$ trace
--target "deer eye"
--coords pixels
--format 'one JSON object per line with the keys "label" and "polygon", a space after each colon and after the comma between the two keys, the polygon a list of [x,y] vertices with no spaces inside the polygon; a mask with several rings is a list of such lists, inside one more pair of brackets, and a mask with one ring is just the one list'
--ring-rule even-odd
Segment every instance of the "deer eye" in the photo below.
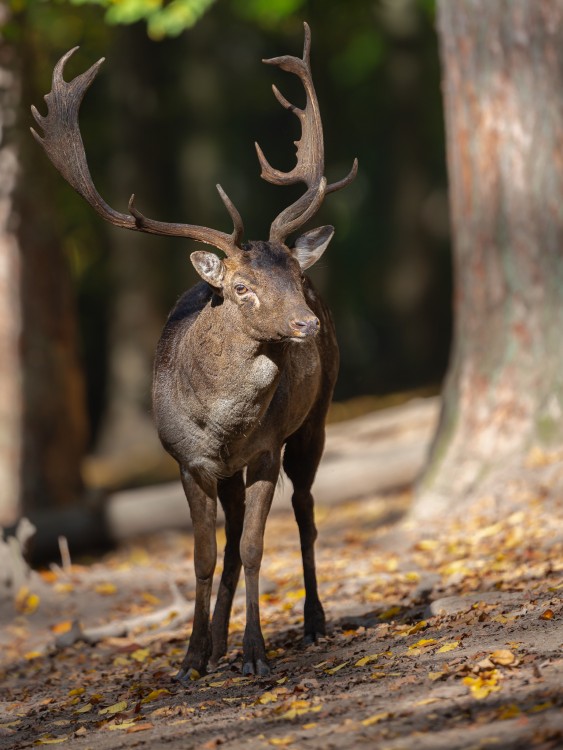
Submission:
{"label": "deer eye", "polygon": [[240,296],[246,294],[249,290],[245,285],[241,283],[238,283],[234,285],[235,292]]}

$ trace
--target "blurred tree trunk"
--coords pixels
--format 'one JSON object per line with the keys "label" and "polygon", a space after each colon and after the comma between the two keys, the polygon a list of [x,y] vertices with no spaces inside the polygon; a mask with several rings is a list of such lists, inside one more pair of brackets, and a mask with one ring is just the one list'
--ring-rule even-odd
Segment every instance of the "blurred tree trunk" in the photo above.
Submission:
{"label": "blurred tree trunk", "polygon": [[[138,233],[116,230],[111,232],[112,246],[110,260],[114,293],[110,320],[107,404],[96,446],[97,458],[88,462],[94,482],[102,482],[109,486],[138,480],[138,476],[150,476],[162,459],[163,453],[152,419],[150,400],[154,351],[168,311],[161,303],[163,270],[172,262],[162,239]],[[136,193],[138,206],[146,215],[170,220],[171,208],[164,203],[170,191],[169,182],[173,177],[169,162],[174,147],[166,137],[166,124],[158,94],[166,78],[161,71],[159,51],[140,27],[124,27],[117,30],[111,56],[112,64],[109,81],[115,127],[112,138],[108,194],[113,205],[125,205],[132,191]]]}
{"label": "blurred tree trunk", "polygon": [[18,153],[14,138],[14,129],[19,92],[19,74],[15,48],[0,38],[0,525],[12,523],[18,517],[20,508],[20,489],[19,476],[21,453],[21,372],[19,351],[20,319],[19,269],[19,251],[16,229],[17,218],[14,207],[14,192],[19,169]]}
{"label": "blurred tree trunk", "polygon": [[450,510],[461,513],[488,494],[497,512],[502,508],[507,482],[542,465],[561,475],[563,436],[563,104],[563,0],[439,0],[438,9],[445,101],[450,195],[454,240],[455,324],[453,351],[444,391],[441,420],[414,512],[420,519]]}
{"label": "blurred tree trunk", "polygon": [[[40,150],[27,133],[27,128],[20,127],[22,137],[20,152],[22,174],[17,193],[17,210],[20,218],[18,236],[21,254],[20,286],[22,325],[21,343],[22,389],[22,442],[21,504],[23,513],[33,516],[38,512],[74,506],[82,495],[81,463],[87,447],[88,429],[86,410],[84,375],[78,349],[77,313],[69,266],[60,232],[56,224],[52,181],[58,178]],[[20,48],[19,52],[23,65],[22,109],[27,113],[29,104],[33,101],[40,105],[42,94],[36,91],[33,83],[37,77],[36,50],[22,19]]]}

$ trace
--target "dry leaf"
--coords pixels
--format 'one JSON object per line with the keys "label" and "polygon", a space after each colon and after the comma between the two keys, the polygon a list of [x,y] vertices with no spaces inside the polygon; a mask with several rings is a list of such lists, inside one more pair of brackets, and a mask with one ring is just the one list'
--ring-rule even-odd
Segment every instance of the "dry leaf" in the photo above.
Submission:
{"label": "dry leaf", "polygon": [[422,639],[420,640],[416,643],[409,646],[408,649],[411,650],[419,648],[423,648],[431,645],[437,643],[436,639],[432,638],[428,638],[430,639]]}
{"label": "dry leaf", "polygon": [[505,649],[501,649],[493,652],[489,656],[489,658],[492,663],[497,665],[506,666],[512,664],[516,661],[515,655],[509,650]]}
{"label": "dry leaf", "polygon": [[379,658],[380,654],[371,654],[373,655],[368,655],[361,658],[353,665],[356,667],[362,667],[368,664],[375,662]]}
{"label": "dry leaf", "polygon": [[327,674],[332,675],[334,674],[349,664],[349,661],[347,661],[329,669],[325,669],[324,672]]}
{"label": "dry leaf", "polygon": [[60,635],[68,632],[71,630],[73,623],[71,620],[67,620],[55,624],[49,629],[55,634]]}
{"label": "dry leaf", "polygon": [[539,619],[546,620],[550,620],[554,619],[554,613],[552,609],[547,609],[540,615]]}
{"label": "dry leaf", "polygon": [[385,620],[390,619],[401,612],[402,608],[399,606],[393,606],[383,612],[379,615],[379,619]]}
{"label": "dry leaf", "polygon": [[117,594],[117,588],[114,583],[108,582],[102,582],[94,585],[94,591],[99,594],[105,596],[109,596]]}
{"label": "dry leaf", "polygon": [[451,651],[459,647],[460,641],[452,641],[454,642],[450,642],[446,643],[438,649],[436,653],[443,653]]}
{"label": "dry leaf", "polygon": [[93,707],[93,703],[88,703],[86,704],[80,708],[75,710],[74,713],[79,714],[87,713],[87,712],[91,711]]}
{"label": "dry leaf", "polygon": [[32,593],[27,586],[22,586],[16,595],[14,604],[15,608],[20,614],[29,615],[34,613],[38,608],[40,601],[40,597],[36,594]]}
{"label": "dry leaf", "polygon": [[481,700],[487,697],[492,692],[500,691],[500,685],[498,684],[499,674],[498,670],[494,669],[492,670],[486,671],[477,676],[468,676],[463,679],[463,683],[469,686],[472,696],[477,700]]}
{"label": "dry leaf", "polygon": [[146,661],[150,654],[150,649],[146,648],[139,648],[132,652],[130,655],[131,658],[140,663]]}
{"label": "dry leaf", "polygon": [[363,726],[370,726],[378,723],[385,720],[392,715],[388,712],[382,712],[384,713],[375,714],[365,719],[361,722]]}
{"label": "dry leaf", "polygon": [[519,707],[515,704],[509,704],[511,705],[501,706],[497,714],[497,718],[500,720],[504,720],[511,719],[517,717],[521,715],[521,711]]}
{"label": "dry leaf", "polygon": [[161,688],[152,691],[140,701],[143,704],[148,703],[154,701],[158,699],[163,695],[170,695],[170,691],[165,688]]}
{"label": "dry leaf", "polygon": [[115,714],[126,710],[128,705],[128,701],[121,701],[108,707],[100,710],[98,714]]}
{"label": "dry leaf", "polygon": [[106,727],[107,729],[112,731],[115,730],[123,730],[127,731],[135,725],[135,720],[128,720],[120,723],[115,723],[107,724]]}
{"label": "dry leaf", "polygon": [[294,742],[294,736],[284,736],[286,737],[270,738],[268,740],[269,743],[275,746],[288,746]]}
{"label": "dry leaf", "polygon": [[127,728],[127,733],[132,733],[144,731],[152,729],[155,726],[149,722],[141,722],[143,723],[138,722],[132,726]]}
{"label": "dry leaf", "polygon": [[54,736],[50,734],[45,734],[37,739],[34,744],[59,744],[64,742],[69,739],[69,735],[63,736]]}

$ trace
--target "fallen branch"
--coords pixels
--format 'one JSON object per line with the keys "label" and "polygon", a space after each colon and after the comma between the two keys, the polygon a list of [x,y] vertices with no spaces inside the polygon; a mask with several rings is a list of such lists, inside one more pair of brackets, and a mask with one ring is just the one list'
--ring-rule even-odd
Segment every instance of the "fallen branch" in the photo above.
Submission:
{"label": "fallen branch", "polygon": [[64,648],[80,641],[86,642],[92,645],[111,637],[125,637],[136,631],[150,629],[162,624],[166,624],[167,629],[178,627],[193,618],[194,606],[193,602],[187,602],[174,582],[170,586],[173,599],[172,603],[166,607],[147,614],[137,616],[123,620],[113,621],[98,627],[83,629],[78,620],[74,621],[70,630],[56,638],[55,645],[59,648]]}

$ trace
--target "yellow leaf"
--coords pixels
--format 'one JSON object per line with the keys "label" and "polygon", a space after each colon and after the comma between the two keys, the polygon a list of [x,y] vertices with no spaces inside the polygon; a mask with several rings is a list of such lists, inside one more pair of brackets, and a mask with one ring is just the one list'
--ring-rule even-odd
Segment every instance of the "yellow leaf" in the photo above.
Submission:
{"label": "yellow leaf", "polygon": [[514,663],[516,659],[515,655],[509,650],[505,649],[501,649],[493,652],[489,655],[489,659],[493,664],[497,664],[502,666],[506,666]]}
{"label": "yellow leaf", "polygon": [[255,703],[263,704],[263,705],[278,701],[278,697],[275,692],[267,691],[260,696]]}
{"label": "yellow leaf", "polygon": [[161,600],[156,596],[148,592],[143,592],[141,595],[142,599],[149,604],[156,606],[161,603]]}
{"label": "yellow leaf", "polygon": [[149,730],[155,726],[150,722],[139,722],[130,727],[127,728],[127,733],[134,733]]}
{"label": "yellow leaf", "polygon": [[375,714],[365,719],[360,723],[365,726],[370,726],[378,723],[385,720],[392,715],[388,712],[383,713]]}
{"label": "yellow leaf", "polygon": [[554,619],[554,614],[553,610],[549,609],[547,609],[540,615],[539,619],[546,620],[550,620]]}
{"label": "yellow leaf", "polygon": [[108,707],[100,710],[98,714],[114,714],[127,710],[128,701],[121,701]]}
{"label": "yellow leaf", "polygon": [[401,606],[393,606],[383,612],[379,615],[379,619],[385,620],[390,619],[401,612]]}
{"label": "yellow leaf", "polygon": [[441,699],[429,697],[431,698],[422,699],[414,703],[415,706],[421,706],[430,704],[435,702],[439,702],[440,700]]}
{"label": "yellow leaf", "polygon": [[50,734],[45,734],[36,740],[35,744],[57,744],[62,743],[68,740],[69,736],[61,736],[57,737]]}
{"label": "yellow leaf", "polygon": [[368,664],[375,662],[379,658],[380,654],[374,654],[370,655],[367,655],[359,659],[354,665],[356,667],[362,667]]}
{"label": "yellow leaf", "polygon": [[84,694],[86,688],[82,687],[78,687],[80,688],[75,688],[70,690],[68,693],[69,697],[76,696]]}
{"label": "yellow leaf", "polygon": [[325,669],[324,672],[327,674],[332,675],[339,671],[341,669],[349,664],[349,660],[335,667],[333,667],[329,669]]}
{"label": "yellow leaf", "polygon": [[529,713],[538,713],[547,710],[553,706],[554,704],[550,701],[545,702],[540,704],[537,704],[528,710]]}
{"label": "yellow leaf", "polygon": [[428,624],[426,620],[422,620],[417,623],[409,628],[403,633],[400,634],[404,636],[414,634],[426,628]]}
{"label": "yellow leaf", "polygon": [[102,582],[94,585],[94,591],[99,594],[104,596],[115,595],[117,592],[117,587],[113,583],[109,582]]}
{"label": "yellow leaf", "polygon": [[439,543],[437,540],[429,539],[424,539],[426,540],[421,540],[415,545],[415,549],[423,551],[431,551],[436,549],[439,547]]}
{"label": "yellow leaf", "polygon": [[78,709],[76,709],[74,713],[79,714],[87,713],[87,712],[91,711],[93,707],[93,703],[88,703]]}
{"label": "yellow leaf", "polygon": [[210,682],[209,685],[211,687],[218,688],[222,687],[226,684],[227,680],[221,680],[223,681],[214,682]]}
{"label": "yellow leaf", "polygon": [[110,730],[127,730],[134,726],[135,722],[134,720],[128,720],[121,723],[109,724],[105,727]]}
{"label": "yellow leaf", "polygon": [[31,592],[27,586],[22,586],[19,590],[15,598],[15,607],[18,612],[25,615],[29,615],[34,613],[39,605],[40,599],[38,595]]}
{"label": "yellow leaf", "polygon": [[13,721],[0,723],[0,728],[7,729],[12,728],[20,724],[22,720],[18,719]]}
{"label": "yellow leaf", "polygon": [[438,671],[436,672],[430,672],[429,671],[428,676],[430,680],[435,681],[447,676],[447,672],[443,671]]}
{"label": "yellow leaf", "polygon": [[281,685],[282,685],[287,681],[288,677],[286,676],[276,680],[276,684]]}
{"label": "yellow leaf", "polygon": [[130,662],[127,656],[125,655],[118,655],[118,656],[114,658],[112,662],[114,666],[126,666],[130,664]]}
{"label": "yellow leaf", "polygon": [[520,716],[521,712],[520,708],[515,704],[509,704],[511,705],[501,706],[496,717],[500,720],[505,720],[514,718]]}
{"label": "yellow leaf", "polygon": [[450,642],[445,644],[441,647],[438,649],[436,653],[443,653],[448,652],[455,649],[459,646],[460,641],[453,641],[455,642]]}
{"label": "yellow leaf", "polygon": [[131,658],[138,662],[142,662],[146,661],[150,654],[150,649],[146,648],[142,648],[134,651],[130,654]]}
{"label": "yellow leaf", "polygon": [[43,655],[41,652],[37,651],[29,651],[24,654],[24,658],[30,661],[37,658],[41,657]]}
{"label": "yellow leaf", "polygon": [[288,746],[294,742],[294,738],[291,736],[287,736],[285,737],[271,738],[267,741],[271,744],[275,746]]}
{"label": "yellow leaf", "polygon": [[71,593],[74,589],[74,585],[70,582],[57,582],[54,586],[54,590],[58,593]]}
{"label": "yellow leaf", "polygon": [[140,701],[144,704],[154,701],[158,699],[163,695],[169,695],[170,691],[165,688],[161,688],[152,691]]}
{"label": "yellow leaf", "polygon": [[469,686],[471,693],[476,700],[481,700],[487,697],[492,692],[500,690],[500,686],[498,684],[499,672],[495,668],[494,670],[485,671],[478,676],[468,676],[463,679],[463,683]]}
{"label": "yellow leaf", "polygon": [[420,581],[420,575],[418,572],[414,571],[410,571],[406,573],[405,573],[404,577],[406,581],[415,583]]}
{"label": "yellow leaf", "polygon": [[305,724],[301,727],[305,730],[313,729],[314,728],[318,726],[318,722],[312,722]]}
{"label": "yellow leaf", "polygon": [[497,622],[503,624],[507,623],[510,619],[504,615],[500,614],[497,615],[493,616],[491,619],[492,621]]}
{"label": "yellow leaf", "polygon": [[385,672],[381,671],[375,671],[370,675],[371,679],[381,679],[385,677]]}
{"label": "yellow leaf", "polygon": [[55,624],[50,628],[53,633],[58,634],[62,634],[70,631],[73,624],[71,620],[66,620],[68,621],[63,621]]}
{"label": "yellow leaf", "polygon": [[436,639],[431,638],[429,639],[422,639],[420,640],[416,643],[409,646],[408,649],[411,650],[418,648],[422,648],[433,644],[436,643]]}

